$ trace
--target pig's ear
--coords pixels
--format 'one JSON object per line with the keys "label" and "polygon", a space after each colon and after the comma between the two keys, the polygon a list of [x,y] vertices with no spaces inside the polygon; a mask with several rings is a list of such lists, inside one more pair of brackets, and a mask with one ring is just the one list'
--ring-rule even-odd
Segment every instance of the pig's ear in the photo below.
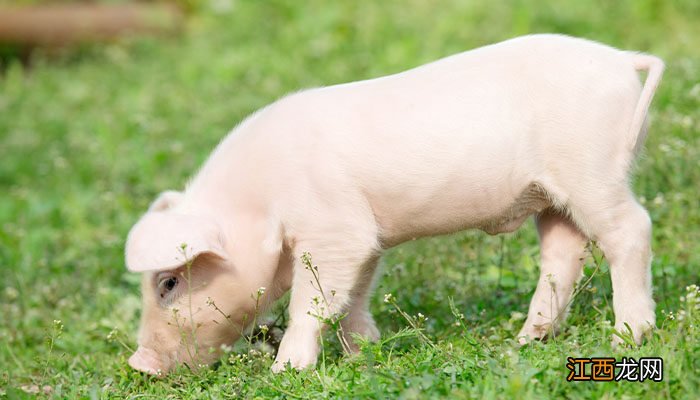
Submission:
{"label": "pig's ear", "polygon": [[182,192],[172,190],[168,190],[161,193],[156,199],[149,207],[148,211],[164,211],[170,209],[178,204],[183,196]]}
{"label": "pig's ear", "polygon": [[228,259],[224,246],[222,233],[218,224],[213,219],[197,216],[180,214],[169,211],[152,211],[145,214],[131,230],[128,236],[125,249],[126,267],[133,272],[159,271],[174,269],[184,265],[201,255],[206,254],[213,255],[221,259]]}

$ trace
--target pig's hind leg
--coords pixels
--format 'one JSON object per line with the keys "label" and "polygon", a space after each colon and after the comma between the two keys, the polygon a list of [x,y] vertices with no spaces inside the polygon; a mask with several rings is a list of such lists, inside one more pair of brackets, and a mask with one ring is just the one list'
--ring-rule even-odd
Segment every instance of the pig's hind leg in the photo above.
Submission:
{"label": "pig's hind leg", "polygon": [[[626,184],[611,185],[607,186],[601,182],[597,189],[584,193],[580,192],[571,198],[571,209],[581,225],[587,227],[591,238],[597,242],[609,263],[613,290],[613,305],[615,316],[615,329],[619,332],[628,332],[627,325],[631,329],[634,341],[639,344],[643,335],[655,325],[655,304],[652,297],[650,265],[651,261],[651,221],[647,212],[636,200],[633,194]],[[616,344],[620,339],[616,336],[613,340]]]}
{"label": "pig's hind leg", "polygon": [[531,302],[526,322],[518,335],[518,339],[521,344],[525,344],[529,339],[541,339],[548,335],[556,332],[558,326],[565,318],[575,283],[581,276],[587,238],[564,213],[549,208],[537,215],[535,219],[540,240],[541,249],[540,254],[541,261],[540,274],[536,289]]}

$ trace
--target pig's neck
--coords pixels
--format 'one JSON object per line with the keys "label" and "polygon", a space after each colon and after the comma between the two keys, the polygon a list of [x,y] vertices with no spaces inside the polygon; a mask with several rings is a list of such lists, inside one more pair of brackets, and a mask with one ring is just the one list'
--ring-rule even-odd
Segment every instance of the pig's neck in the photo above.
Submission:
{"label": "pig's neck", "polygon": [[293,256],[290,250],[286,250],[281,254],[279,263],[271,284],[271,291],[270,295],[272,303],[277,300],[290,290],[292,284],[293,270]]}
{"label": "pig's neck", "polygon": [[207,201],[202,197],[197,203],[197,207],[187,211],[196,214],[205,215],[216,220],[222,229],[223,244],[230,259],[231,267],[235,269],[237,279],[241,289],[245,293],[256,294],[260,288],[265,288],[265,292],[263,306],[270,305],[282,296],[291,288],[294,259],[291,250],[281,244],[283,239],[278,237],[281,249],[276,251],[268,247],[267,243],[275,240],[275,229],[269,229],[267,221],[269,217],[263,210],[241,207],[239,203],[234,202],[226,207],[219,203]]}
{"label": "pig's neck", "polygon": [[[291,252],[283,252],[280,257],[280,261],[272,273],[268,274],[255,275],[256,279],[250,279],[250,276],[246,277],[244,285],[244,293],[252,293],[253,295],[248,297],[250,301],[247,313],[249,316],[246,321],[254,321],[253,314],[257,314],[258,317],[263,314],[291,288],[293,265],[293,258],[288,254]],[[259,288],[265,288],[264,293],[260,295]]]}
{"label": "pig's neck", "polygon": [[215,219],[220,224],[227,239],[225,245],[246,291],[256,294],[259,288],[265,287],[265,304],[271,304],[287,292],[291,288],[293,257],[288,249],[283,249],[278,253],[272,254],[261,248],[261,243],[270,241],[275,232],[260,231],[260,226],[266,226],[270,217],[269,198],[263,165],[250,158],[255,152],[256,135],[251,123],[255,118],[250,117],[224,139],[218,146],[189,185],[185,193],[185,207],[194,213],[204,214]]}

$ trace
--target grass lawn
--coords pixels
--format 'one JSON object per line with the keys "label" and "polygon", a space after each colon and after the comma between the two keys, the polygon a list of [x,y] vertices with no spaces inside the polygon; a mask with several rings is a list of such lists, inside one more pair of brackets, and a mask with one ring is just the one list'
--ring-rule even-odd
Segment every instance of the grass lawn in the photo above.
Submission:
{"label": "grass lawn", "polygon": [[[700,4],[696,1],[520,1],[506,2],[429,1],[323,2],[213,0],[194,11],[184,32],[176,37],[134,40],[71,52],[56,59],[37,56],[29,69],[10,59],[0,71],[0,398],[48,397],[61,398],[441,398],[697,398],[700,388],[700,293],[690,285],[700,283],[700,205]],[[240,345],[215,368],[196,372],[182,370],[161,380],[131,370],[125,362],[135,344],[140,305],[139,276],[126,272],[123,259],[124,235],[158,192],[181,188],[227,131],[251,112],[293,90],[390,74],[471,48],[531,32],[559,32],[598,40],[621,48],[643,50],[663,57],[668,67],[652,108],[647,150],[638,163],[634,188],[654,219],[653,268],[658,329],[642,347],[610,348],[612,312],[608,265],[593,251],[563,332],[546,342],[517,347],[513,339],[523,322],[538,275],[538,243],[531,221],[516,234],[493,237],[476,232],[415,241],[389,251],[382,263],[383,269],[372,307],[382,333],[381,343],[365,345],[360,356],[345,358],[330,334],[317,370],[271,374],[271,358]],[[566,357],[664,357],[663,382],[567,382]],[[382,301],[389,292],[396,302]]]}

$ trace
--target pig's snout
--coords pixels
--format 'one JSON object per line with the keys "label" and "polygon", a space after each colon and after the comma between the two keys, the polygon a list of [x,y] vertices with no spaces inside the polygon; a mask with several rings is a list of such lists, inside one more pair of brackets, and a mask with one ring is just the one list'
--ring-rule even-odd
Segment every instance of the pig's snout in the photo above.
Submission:
{"label": "pig's snout", "polygon": [[165,367],[156,352],[149,348],[139,346],[136,352],[129,358],[128,363],[132,368],[153,375],[160,375],[167,372]]}

